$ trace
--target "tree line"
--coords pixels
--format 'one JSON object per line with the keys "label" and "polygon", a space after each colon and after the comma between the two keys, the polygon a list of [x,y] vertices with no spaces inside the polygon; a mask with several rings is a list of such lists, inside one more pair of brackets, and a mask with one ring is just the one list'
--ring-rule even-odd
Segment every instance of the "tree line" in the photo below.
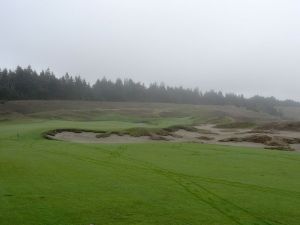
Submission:
{"label": "tree line", "polygon": [[35,72],[29,65],[26,69],[19,66],[14,70],[0,69],[0,98],[3,102],[7,100],[84,100],[115,101],[157,102],[172,103],[204,104],[209,105],[234,105],[240,107],[244,107],[251,110],[266,112],[277,116],[279,113],[276,107],[281,106],[300,106],[300,103],[290,100],[280,101],[273,97],[268,97],[256,96],[249,98],[245,98],[244,96],[231,93],[225,94],[215,91],[201,92],[198,88],[193,89],[180,87],[172,87],[161,84],[153,83],[147,86],[142,83],[128,79],[112,81],[106,78],[98,79],[92,86],[79,76],[70,76],[67,72],[63,77],[58,78],[48,69],[39,73]]}

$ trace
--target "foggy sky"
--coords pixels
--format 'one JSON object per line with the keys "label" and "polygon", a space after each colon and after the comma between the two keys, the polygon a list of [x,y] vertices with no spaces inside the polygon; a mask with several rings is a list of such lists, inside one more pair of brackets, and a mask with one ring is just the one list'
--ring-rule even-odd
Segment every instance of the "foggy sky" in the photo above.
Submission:
{"label": "foggy sky", "polygon": [[14,68],[18,65],[25,66],[30,65],[38,71],[49,67],[56,75],[61,76],[68,72],[72,75],[80,75],[92,83],[98,78],[105,76],[111,79],[120,78],[130,78],[148,84],[155,81],[177,86],[198,87],[202,90],[216,89],[226,92],[244,93],[247,97],[256,94],[267,96],[275,96],[281,99],[289,98],[300,100],[300,0],[126,0],[0,0],[0,68]]}

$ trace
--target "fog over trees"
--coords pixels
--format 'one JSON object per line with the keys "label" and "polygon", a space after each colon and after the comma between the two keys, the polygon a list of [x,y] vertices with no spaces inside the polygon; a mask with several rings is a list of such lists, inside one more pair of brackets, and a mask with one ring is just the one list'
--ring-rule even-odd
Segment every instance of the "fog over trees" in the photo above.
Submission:
{"label": "fog over trees", "polygon": [[231,93],[224,94],[221,92],[214,91],[202,92],[197,88],[193,89],[178,87],[172,87],[161,84],[153,83],[147,86],[142,83],[127,79],[123,80],[119,79],[112,81],[104,77],[97,80],[92,86],[79,76],[71,77],[68,73],[59,79],[48,69],[39,73],[35,72],[29,65],[26,69],[19,66],[14,70],[0,69],[0,98],[3,104],[7,100],[86,100],[109,101],[125,101],[148,102],[180,103],[193,104],[220,105],[232,105],[240,107],[244,107],[251,110],[266,112],[275,115],[280,115],[276,107],[281,106],[300,106],[299,102],[290,100],[280,101],[273,97],[267,97],[255,96],[250,98],[246,98],[242,95]]}

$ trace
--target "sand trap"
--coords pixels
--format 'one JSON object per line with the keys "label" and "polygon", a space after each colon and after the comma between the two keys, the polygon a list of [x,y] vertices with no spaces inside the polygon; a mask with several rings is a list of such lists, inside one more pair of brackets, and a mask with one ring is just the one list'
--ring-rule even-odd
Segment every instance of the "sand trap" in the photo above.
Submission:
{"label": "sand trap", "polygon": [[[101,138],[96,137],[96,133],[89,132],[85,132],[77,133],[65,131],[58,133],[50,137],[53,139],[72,142],[79,143],[111,143],[109,144],[116,143],[136,143],[159,142],[192,142],[212,144],[219,144],[233,146],[261,147],[265,146],[262,144],[247,142],[220,142],[216,139],[215,139],[214,135],[209,135],[203,136],[196,132],[191,132],[183,130],[179,130],[174,132],[174,136],[169,135],[162,137],[166,140],[154,140],[147,136],[135,137],[128,135],[124,135],[120,136],[115,134],[113,134],[107,137]],[[214,139],[212,140],[204,140],[198,137],[209,137]],[[226,136],[220,136],[217,138],[224,137]]]}
{"label": "sand trap", "polygon": [[145,136],[139,137],[135,137],[127,135],[120,136],[113,134],[108,137],[102,138],[98,138],[96,137],[96,133],[89,132],[85,132],[77,133],[64,131],[64,132],[57,133],[54,137],[54,139],[59,140],[74,142],[79,143],[140,143],[154,141],[150,139],[150,137]]}
{"label": "sand trap", "polygon": [[[254,132],[256,131],[248,128],[242,129],[224,129],[216,128],[214,124],[207,124],[205,125],[197,126],[198,129],[214,133],[216,134],[206,134],[206,136],[212,137],[216,138],[212,141],[205,141],[205,143],[218,144],[234,146],[257,147],[268,147],[264,144],[244,141],[240,142],[230,142],[232,141],[225,142],[221,142],[221,139],[222,140],[234,137],[237,138],[243,138],[248,137],[252,135],[259,135],[257,136],[266,135],[275,139],[279,137],[282,138],[300,138],[300,132],[294,131],[267,131],[269,130]],[[300,144],[290,144],[290,145],[294,150],[299,151],[300,151]]]}
{"label": "sand trap", "polygon": [[[92,132],[77,132],[63,131],[47,137],[53,139],[67,141],[79,143],[127,143],[162,142],[192,142],[212,144],[217,144],[233,146],[264,148],[266,145],[262,143],[258,143],[243,141],[222,141],[233,137],[236,138],[242,138],[246,137],[250,135],[267,135],[271,137],[277,137],[300,138],[300,132],[289,131],[263,132],[254,133],[252,129],[226,129],[216,128],[214,124],[204,124],[206,125],[196,126],[198,132],[183,130],[185,129],[180,129],[176,131],[171,133],[167,136],[144,136],[136,137],[128,135],[121,135],[112,134],[106,137],[97,137],[97,134]],[[290,146],[294,149],[300,151],[300,144],[291,144]]]}
{"label": "sand trap", "polygon": [[188,131],[181,129],[180,130],[173,132],[175,139],[193,140],[194,140],[201,136],[198,132],[194,132]]}
{"label": "sand trap", "polygon": [[291,144],[291,147],[296,151],[300,151],[300,144]]}

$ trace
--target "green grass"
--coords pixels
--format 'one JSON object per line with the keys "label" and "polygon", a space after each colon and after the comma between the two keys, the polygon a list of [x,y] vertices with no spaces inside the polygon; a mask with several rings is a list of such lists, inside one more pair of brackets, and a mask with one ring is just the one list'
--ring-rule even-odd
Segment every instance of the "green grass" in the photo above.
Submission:
{"label": "green grass", "polygon": [[143,127],[158,128],[181,124],[189,124],[193,122],[187,116],[178,118],[155,118],[149,123],[143,124],[127,121],[90,121],[30,120],[6,122],[0,122],[0,225],[83,225],[87,224],[104,225],[211,225],[298,225],[300,220],[300,154],[296,152],[286,152],[247,148],[187,143],[116,144],[79,144],[43,139],[41,134],[48,130],[60,128],[70,128],[104,130],[112,130],[128,129],[139,126]]}

